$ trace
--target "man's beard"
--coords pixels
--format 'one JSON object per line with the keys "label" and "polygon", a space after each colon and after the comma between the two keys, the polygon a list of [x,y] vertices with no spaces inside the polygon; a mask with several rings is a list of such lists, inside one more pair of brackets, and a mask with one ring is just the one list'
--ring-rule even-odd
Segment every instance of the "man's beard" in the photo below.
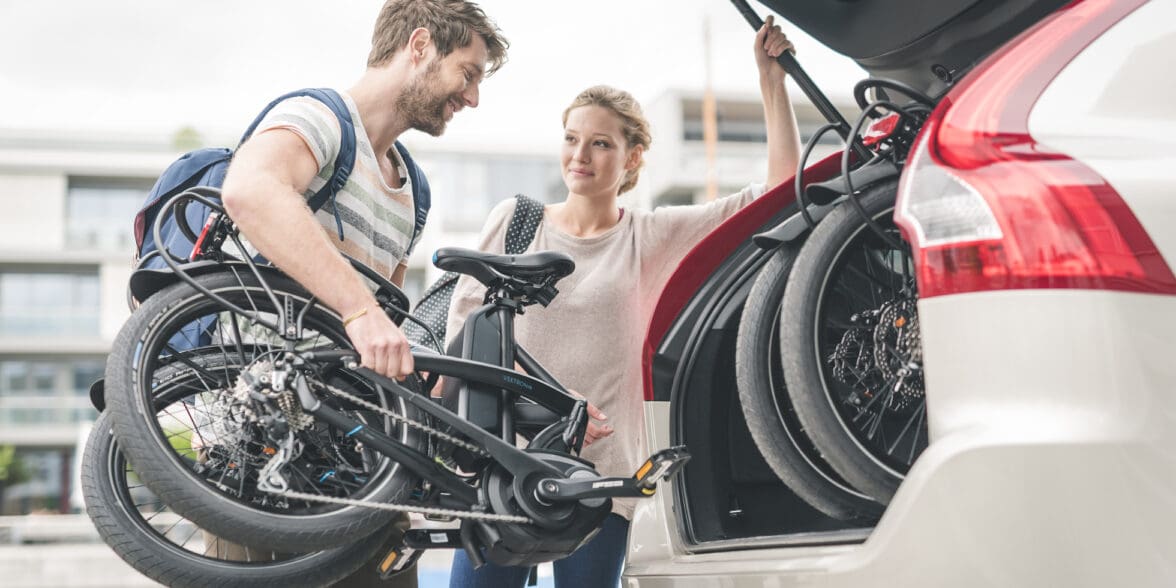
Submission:
{"label": "man's beard", "polygon": [[398,109],[410,127],[435,136],[440,136],[446,129],[445,108],[451,99],[450,95],[438,95],[434,88],[439,85],[440,61],[433,61],[421,76],[409,83],[398,97],[396,103]]}

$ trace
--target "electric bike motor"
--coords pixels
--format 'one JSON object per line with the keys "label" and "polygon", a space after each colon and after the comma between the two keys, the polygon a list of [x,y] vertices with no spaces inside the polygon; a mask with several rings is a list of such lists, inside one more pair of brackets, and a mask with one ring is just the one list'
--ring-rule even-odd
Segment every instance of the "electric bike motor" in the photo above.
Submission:
{"label": "electric bike motor", "polygon": [[[485,559],[497,565],[508,566],[528,566],[557,560],[567,556],[594,537],[603,521],[611,511],[612,503],[611,498],[593,498],[570,502],[545,502],[537,497],[536,489],[540,480],[547,475],[533,475],[528,479],[518,480],[503,468],[496,464],[490,466],[480,491],[483,499],[495,513],[528,516],[535,524],[502,523],[479,521],[466,521],[482,547]],[[599,477],[591,462],[570,455],[540,450],[527,450],[535,457],[561,470],[566,479],[585,479]]]}

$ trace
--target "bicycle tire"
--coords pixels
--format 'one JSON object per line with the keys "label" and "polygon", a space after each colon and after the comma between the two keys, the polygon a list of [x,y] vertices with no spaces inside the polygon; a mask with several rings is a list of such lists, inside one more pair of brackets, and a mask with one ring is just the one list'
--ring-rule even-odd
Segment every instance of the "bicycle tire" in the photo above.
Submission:
{"label": "bicycle tire", "polygon": [[815,509],[837,520],[871,523],[880,518],[882,506],[852,487],[827,464],[799,426],[784,383],[780,362],[778,330],[781,303],[796,255],[796,246],[784,245],[774,252],[756,277],[741,315],[736,346],[736,374],[741,408],[753,440],[771,469],[789,489]]}
{"label": "bicycle tire", "polygon": [[[852,407],[844,388],[830,376],[826,360],[832,340],[823,329],[838,321],[848,322],[853,311],[845,301],[858,297],[862,308],[887,303],[875,293],[873,282],[858,282],[869,286],[856,292],[846,289],[833,291],[850,278],[850,254],[860,242],[868,266],[872,258],[867,244],[878,242],[878,251],[885,247],[853,207],[844,202],[830,213],[814,230],[797,255],[783,298],[780,323],[780,349],[785,381],[798,419],[829,465],[854,487],[883,505],[888,504],[913,460],[926,444],[925,404],[919,399],[920,421],[914,429],[914,436],[902,449],[910,448],[909,459],[899,459],[894,454],[901,438],[887,450],[890,417],[884,418],[887,389],[875,389],[875,396],[882,399],[876,414],[867,410],[873,403]],[[894,181],[867,187],[859,196],[860,202],[870,217],[896,230],[889,218],[893,210],[897,187]],[[863,419],[875,429],[871,431],[859,430],[864,426],[854,420]],[[895,273],[891,269],[888,278],[893,283]]]}
{"label": "bicycle tire", "polygon": [[[235,560],[218,537],[211,541],[186,519],[172,520],[177,516],[135,479],[113,435],[109,415],[103,412],[94,424],[85,447],[81,478],[87,513],[105,543],[124,561],[140,573],[164,585],[182,588],[248,588],[256,586],[326,586],[334,583],[361,567],[376,555],[384,543],[376,537],[353,544],[328,550],[298,554],[290,554],[244,549],[245,561]],[[375,534],[391,534],[391,528]]]}
{"label": "bicycle tire", "polygon": [[[173,510],[214,534],[240,544],[289,553],[329,549],[354,542],[387,524],[395,513],[358,506],[323,505],[319,502],[277,502],[272,495],[246,492],[267,447],[250,441],[253,428],[230,422],[224,410],[205,410],[224,402],[232,375],[225,375],[221,388],[211,389],[207,383],[190,398],[177,402],[175,412],[159,411],[152,403],[155,372],[170,363],[183,363],[199,371],[200,353],[240,357],[252,362],[272,351],[280,336],[257,325],[242,325],[214,301],[186,283],[178,283],[151,296],[131,317],[118,334],[106,367],[106,395],[118,441],[141,479]],[[402,466],[365,448],[338,449],[338,444],[347,441],[343,433],[313,421],[309,434],[318,435],[318,452],[304,451],[298,459],[331,458],[360,460],[361,464],[339,463],[364,475],[351,474],[347,484],[359,487],[352,492],[333,469],[317,483],[298,467],[289,469],[314,491],[336,494],[343,488],[347,497],[382,502],[401,502],[417,484],[416,478]],[[293,281],[283,277],[266,279],[281,304],[306,310],[302,321],[313,346],[350,347],[337,315],[318,304]],[[220,272],[197,277],[197,283],[245,308],[273,313],[273,303],[254,276],[235,272]],[[195,351],[179,350],[172,342],[187,326],[208,319],[220,341],[206,348],[193,341]],[[198,463],[201,450],[213,456],[223,439],[238,441],[220,462],[219,479],[197,474],[206,465]],[[423,439],[412,428],[393,425],[388,418],[372,418],[395,438],[416,449],[424,449]],[[419,421],[417,410],[399,398],[390,399],[399,414]],[[184,416],[191,425],[187,432],[170,433],[163,423],[173,425]],[[335,376],[356,387],[363,384],[341,369]],[[390,396],[368,389],[374,399],[387,404]],[[219,375],[204,369],[204,378],[215,383]]]}

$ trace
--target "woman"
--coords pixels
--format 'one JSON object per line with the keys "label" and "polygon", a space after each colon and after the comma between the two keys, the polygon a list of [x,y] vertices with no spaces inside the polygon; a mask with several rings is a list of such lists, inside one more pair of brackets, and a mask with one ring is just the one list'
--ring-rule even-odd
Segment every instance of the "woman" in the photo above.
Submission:
{"label": "woman", "polygon": [[[640,349],[652,309],[665,282],[681,260],[701,238],[764,191],[764,185],[751,185],[738,193],[705,205],[660,208],[653,211],[621,209],[616,198],[636,185],[644,151],[650,147],[649,127],[636,101],[627,93],[602,85],[583,91],[564,112],[564,142],[561,152],[561,168],[568,195],[564,202],[548,206],[528,251],[554,250],[569,254],[576,262],[576,271],[559,282],[560,293],[548,308],[533,307],[515,323],[516,337],[562,384],[584,395],[592,405],[583,454],[605,476],[631,476],[646,457],[641,386]],[[793,47],[770,17],[756,36],[754,51],[760,77],[768,135],[768,186],[776,186],[793,174],[800,149],[795,120],[784,84],[785,74],[774,58]],[[599,534],[574,554],[554,563],[556,588],[615,586],[619,580],[635,500],[616,500]],[[523,587],[529,569],[487,565],[474,571],[464,551],[456,550],[450,587]],[[466,316],[482,302],[484,287],[465,276],[459,282],[450,307],[448,333],[457,333]],[[511,198],[493,209],[481,234],[480,249],[502,254],[506,228],[516,202]]]}

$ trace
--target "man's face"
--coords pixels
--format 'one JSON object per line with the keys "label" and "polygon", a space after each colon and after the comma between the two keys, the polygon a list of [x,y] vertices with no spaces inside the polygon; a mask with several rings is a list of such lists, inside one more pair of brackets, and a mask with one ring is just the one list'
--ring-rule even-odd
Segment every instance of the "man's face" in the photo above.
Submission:
{"label": "man's face", "polygon": [[424,71],[408,84],[397,100],[397,107],[406,118],[409,126],[434,136],[440,136],[455,113],[467,106],[476,108],[479,98],[479,86],[483,78],[488,56],[486,45],[480,35],[473,35],[473,39],[467,47],[457,49],[442,58],[433,58]]}

